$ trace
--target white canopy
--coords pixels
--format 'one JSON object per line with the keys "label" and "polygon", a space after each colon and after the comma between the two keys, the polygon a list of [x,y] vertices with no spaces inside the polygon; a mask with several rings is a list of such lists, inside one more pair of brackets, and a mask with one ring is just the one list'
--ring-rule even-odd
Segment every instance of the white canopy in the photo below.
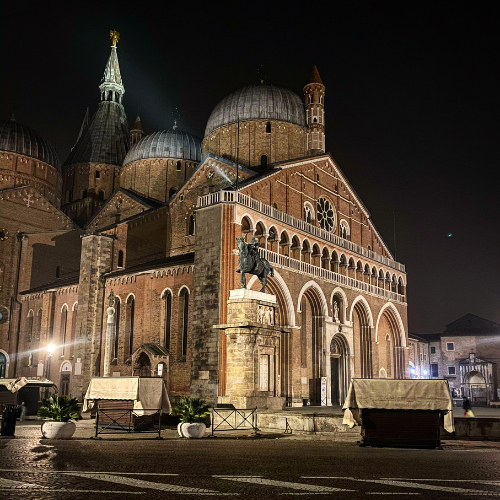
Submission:
{"label": "white canopy", "polygon": [[346,399],[343,406],[344,414],[343,423],[351,428],[355,425],[361,425],[361,420],[359,410],[364,408],[379,409],[424,410],[440,410],[445,412],[444,427],[448,432],[454,432],[453,416],[452,412],[453,406],[447,380],[427,380],[407,379],[403,380],[381,379],[352,379]]}
{"label": "white canopy", "polygon": [[83,411],[86,411],[92,407],[95,400],[134,400],[133,409],[137,415],[145,415],[154,413],[154,411],[143,411],[146,410],[155,410],[162,409],[163,412],[171,413],[171,406],[163,379],[159,378],[123,377],[110,377],[106,378],[92,378],[89,385],[84,401]]}

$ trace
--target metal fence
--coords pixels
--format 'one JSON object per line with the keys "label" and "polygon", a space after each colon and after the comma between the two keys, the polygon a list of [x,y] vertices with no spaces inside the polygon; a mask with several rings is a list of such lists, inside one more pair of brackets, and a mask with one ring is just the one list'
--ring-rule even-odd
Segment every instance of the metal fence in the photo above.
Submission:
{"label": "metal fence", "polygon": [[258,429],[257,424],[257,409],[214,408],[212,410],[212,420],[211,418],[212,428],[211,433],[213,437],[215,432],[230,431],[238,431],[251,430],[255,433]]}
{"label": "metal fence", "polygon": [[138,410],[123,408],[100,408],[98,405],[96,416],[95,435],[90,439],[103,439],[98,436],[102,434],[133,433],[139,432],[146,433],[158,433],[157,439],[162,439],[161,434],[161,421],[162,409],[142,409]]}

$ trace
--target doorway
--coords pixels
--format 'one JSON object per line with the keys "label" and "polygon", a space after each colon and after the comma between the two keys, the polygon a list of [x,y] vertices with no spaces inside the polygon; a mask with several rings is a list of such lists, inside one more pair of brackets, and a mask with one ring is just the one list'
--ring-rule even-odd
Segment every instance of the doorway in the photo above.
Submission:
{"label": "doorway", "polygon": [[342,334],[337,334],[332,339],[330,347],[331,381],[331,404],[342,406],[347,395],[348,387],[350,380],[349,357],[349,350],[347,340]]}

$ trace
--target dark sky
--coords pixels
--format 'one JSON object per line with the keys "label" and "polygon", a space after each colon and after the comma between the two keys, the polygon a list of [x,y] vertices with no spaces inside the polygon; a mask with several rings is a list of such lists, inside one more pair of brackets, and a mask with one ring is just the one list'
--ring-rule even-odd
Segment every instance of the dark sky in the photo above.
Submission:
{"label": "dark sky", "polygon": [[454,2],[288,2],[134,2],[130,11],[123,8],[124,2],[100,3],[3,2],[1,21],[0,116],[7,119],[14,110],[18,121],[36,129],[55,146],[63,160],[76,138],[87,104],[95,112],[99,97],[97,88],[109,53],[109,29],[121,32],[118,52],[125,89],[125,108],[132,123],[138,107],[146,133],[172,126],[174,109],[180,113],[180,127],[201,137],[210,112],[220,99],[243,85],[259,82],[258,68],[263,65],[267,83],[285,87],[301,95],[313,64],[317,65],[326,87],[326,146],[366,206],[389,247],[394,250],[393,212],[396,216],[397,260],[406,264],[408,275],[408,314],[411,333],[441,332],[446,324],[469,312],[500,323],[500,205],[494,173],[499,168],[498,139],[498,82],[497,20],[487,3],[466,4]]}

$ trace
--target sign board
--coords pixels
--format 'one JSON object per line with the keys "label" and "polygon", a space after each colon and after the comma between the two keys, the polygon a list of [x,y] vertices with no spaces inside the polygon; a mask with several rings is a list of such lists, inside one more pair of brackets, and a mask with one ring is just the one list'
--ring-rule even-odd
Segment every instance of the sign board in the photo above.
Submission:
{"label": "sign board", "polygon": [[321,377],[321,406],[327,406],[327,377]]}

